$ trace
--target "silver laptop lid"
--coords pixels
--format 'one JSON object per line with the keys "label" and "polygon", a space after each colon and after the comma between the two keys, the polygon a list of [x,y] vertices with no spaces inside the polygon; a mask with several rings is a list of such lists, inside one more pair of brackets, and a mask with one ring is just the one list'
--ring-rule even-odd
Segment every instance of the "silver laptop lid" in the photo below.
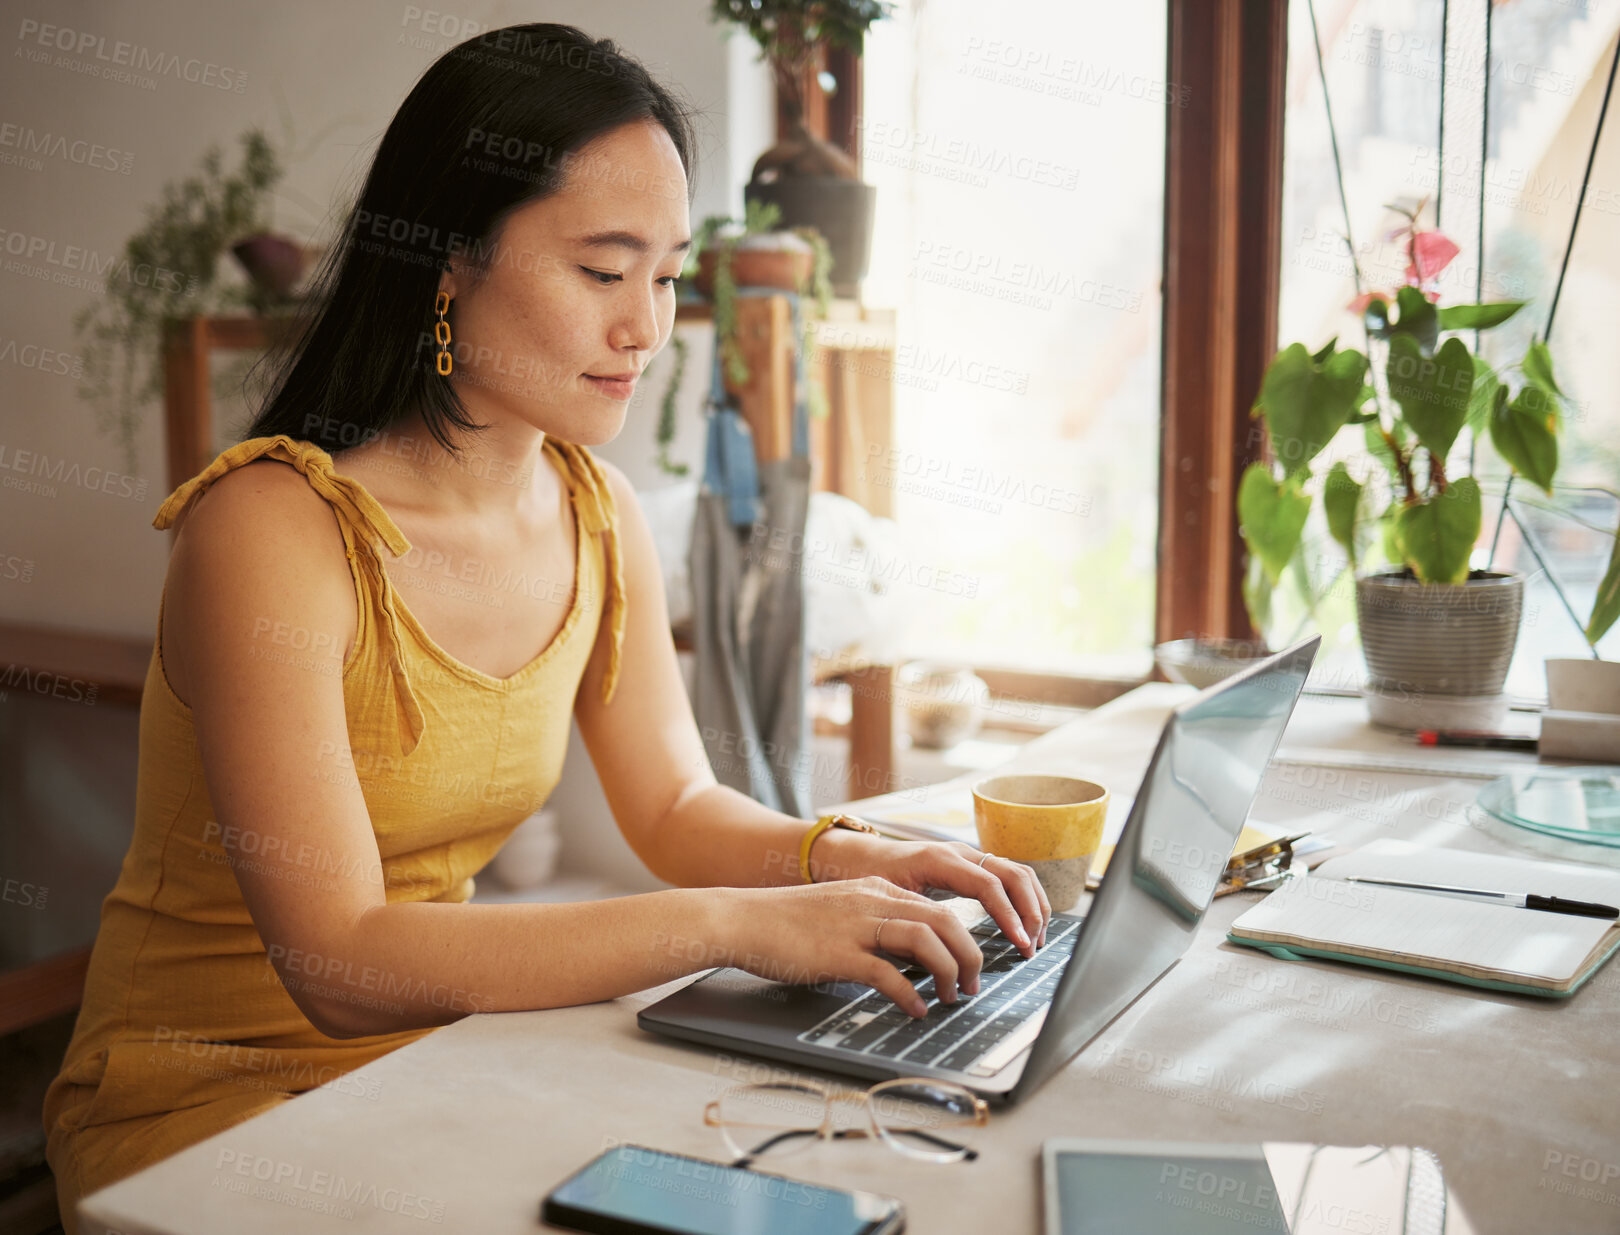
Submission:
{"label": "silver laptop lid", "polygon": [[1166,724],[1038,1036],[1008,1099],[1015,1101],[1038,1086],[1183,956],[1202,920],[1316,655],[1321,637],[1312,636],[1209,689],[1175,709]]}

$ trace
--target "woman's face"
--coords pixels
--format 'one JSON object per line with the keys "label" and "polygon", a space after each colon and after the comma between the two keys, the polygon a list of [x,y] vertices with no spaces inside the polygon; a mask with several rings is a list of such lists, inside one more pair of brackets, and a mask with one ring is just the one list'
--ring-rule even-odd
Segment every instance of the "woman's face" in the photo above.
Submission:
{"label": "woman's face", "polygon": [[[691,241],[686,176],[675,146],[662,125],[650,120],[626,124],[594,140],[570,159],[561,189],[512,212],[491,251],[482,277],[472,278],[460,263],[440,281],[453,300],[447,316],[452,331],[453,383],[475,417],[486,421],[526,423],[569,442],[595,446],[611,440],[622,428],[636,378],[669,339],[675,314],[675,283]],[[503,156],[480,148],[471,152],[482,161]],[[525,174],[521,162],[513,160],[512,174]]]}

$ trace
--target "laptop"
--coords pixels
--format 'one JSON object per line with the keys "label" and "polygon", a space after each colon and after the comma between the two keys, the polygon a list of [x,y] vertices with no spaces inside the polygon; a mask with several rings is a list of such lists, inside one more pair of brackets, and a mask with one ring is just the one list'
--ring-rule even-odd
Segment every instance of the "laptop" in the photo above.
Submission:
{"label": "laptop", "polygon": [[904,957],[888,956],[912,980],[929,1011],[915,1019],[872,988],[853,982],[795,985],[769,981],[733,968],[716,969],[638,1013],[638,1025],[656,1034],[860,1078],[929,1077],[964,1085],[994,1104],[1012,1104],[1034,1091],[1180,960],[1202,921],[1319,648],[1315,635],[1241,671],[1176,707],[1167,720],[1088,913],[1052,915],[1045,946],[1024,960],[974,899],[955,897],[947,902],[969,927],[984,955],[979,994],[946,1005],[937,999],[929,972]]}

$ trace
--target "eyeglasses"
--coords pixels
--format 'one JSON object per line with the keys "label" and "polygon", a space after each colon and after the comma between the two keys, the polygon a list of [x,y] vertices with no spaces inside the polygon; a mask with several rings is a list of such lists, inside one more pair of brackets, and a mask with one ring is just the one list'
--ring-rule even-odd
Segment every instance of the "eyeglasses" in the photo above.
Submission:
{"label": "eyeglasses", "polygon": [[[978,1155],[968,1142],[989,1121],[989,1106],[969,1089],[924,1078],[901,1078],[877,1084],[866,1090],[837,1092],[815,1082],[794,1080],[733,1087],[705,1107],[704,1124],[719,1128],[727,1146],[741,1157],[731,1165],[744,1166],[761,1155],[782,1156],[797,1152],[818,1140],[874,1136],[894,1150],[914,1159],[941,1163],[975,1159]],[[836,1125],[833,1113],[836,1104],[864,1103],[870,1127]]]}
{"label": "eyeglasses", "polygon": [[1302,833],[1282,838],[1269,840],[1258,846],[1233,855],[1228,861],[1213,896],[1220,897],[1234,892],[1267,889],[1274,887],[1292,874],[1292,861],[1296,853],[1293,845],[1311,834]]}

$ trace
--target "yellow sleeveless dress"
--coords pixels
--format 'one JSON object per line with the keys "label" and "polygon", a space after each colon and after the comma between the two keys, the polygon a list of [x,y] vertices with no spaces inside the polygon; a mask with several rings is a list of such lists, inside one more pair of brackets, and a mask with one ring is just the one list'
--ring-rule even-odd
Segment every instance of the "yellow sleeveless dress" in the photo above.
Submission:
{"label": "yellow sleeveless dress", "polygon": [[[60,1072],[48,1090],[43,1111],[64,1228],[73,1233],[77,1199],[318,1085],[349,1086],[359,1101],[377,1096],[345,1074],[430,1032],[424,1029],[342,1040],[325,1037],[300,1013],[272,967],[219,841],[189,709],[170,691],[156,638],[141,703],[136,814],[133,836],[116,885],[103,904],[80,1013]],[[357,590],[358,627],[353,651],[341,670],[352,762],[373,824],[389,901],[464,902],[473,893],[473,875],[550,795],[561,773],[575,696],[603,619],[612,639],[603,699],[610,699],[617,680],[624,620],[623,579],[613,498],[603,471],[587,448],[546,438],[542,449],[567,484],[575,520],[577,552],[572,606],[551,645],[509,678],[499,679],[460,663],[435,644],[395,594],[379,554],[404,555],[410,544],[376,500],[355,479],[336,473],[331,455],[312,444],[282,435],[238,442],[165,499],[153,526],[167,529],[221,474],[258,458],[277,459],[296,467],[336,512]],[[342,876],[316,858],[298,877],[319,880]]]}

